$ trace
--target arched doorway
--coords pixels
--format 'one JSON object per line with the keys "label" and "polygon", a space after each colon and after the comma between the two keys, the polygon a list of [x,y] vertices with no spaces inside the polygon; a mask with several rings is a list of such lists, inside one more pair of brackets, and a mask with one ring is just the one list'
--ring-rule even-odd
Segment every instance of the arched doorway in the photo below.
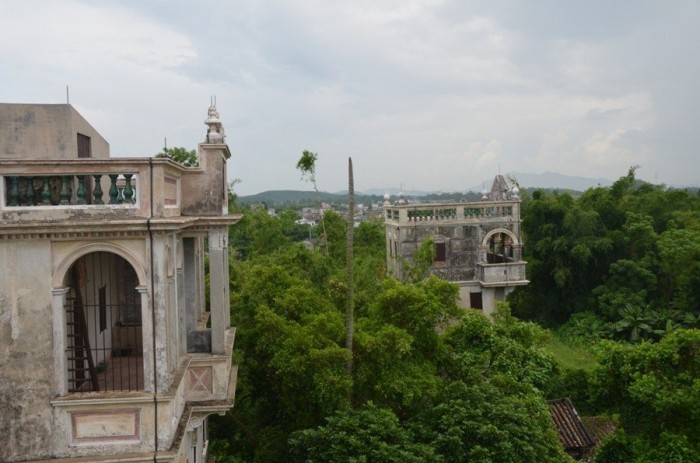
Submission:
{"label": "arched doorway", "polygon": [[66,273],[64,282],[68,290],[65,303],[66,337],[66,359],[68,392],[110,391],[144,390],[143,339],[141,327],[141,296],[137,290],[139,281],[135,270],[125,258],[110,252],[98,251],[86,254],[77,259]]}

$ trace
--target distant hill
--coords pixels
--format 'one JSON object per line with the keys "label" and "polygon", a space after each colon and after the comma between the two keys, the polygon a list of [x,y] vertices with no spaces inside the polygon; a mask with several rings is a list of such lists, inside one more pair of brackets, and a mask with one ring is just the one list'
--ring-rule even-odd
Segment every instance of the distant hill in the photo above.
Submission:
{"label": "distant hill", "polygon": [[[283,190],[271,190],[251,195],[238,197],[239,203],[248,204],[259,204],[264,203],[269,207],[285,208],[289,207],[310,206],[318,206],[318,200],[332,204],[347,204],[347,193],[334,193],[320,192],[317,198],[315,191]],[[367,205],[383,200],[383,195],[367,195],[360,193],[356,193],[355,198],[356,204],[363,203]]]}
{"label": "distant hill", "polygon": [[[503,175],[507,178],[514,178],[523,190],[529,190],[538,188],[583,191],[592,187],[612,185],[613,181],[602,178],[591,178],[565,175],[551,172],[546,172],[538,174],[513,172]],[[239,197],[240,202],[246,204],[257,204],[264,203],[269,207],[284,208],[288,207],[295,208],[302,206],[315,206],[318,202],[315,191],[285,190],[271,190],[252,195]],[[404,190],[406,197],[423,197],[427,200],[476,200],[473,194],[481,191],[485,186],[480,184],[457,192],[410,190]],[[388,193],[394,198],[400,191],[395,188],[374,188],[361,192],[356,192],[356,203],[363,203],[367,205],[383,200],[384,193]],[[334,193],[320,192],[320,201],[335,204],[347,204],[347,191]],[[491,186],[490,182],[485,185],[486,189],[490,190]]]}
{"label": "distant hill", "polygon": [[[397,188],[384,188],[386,189],[378,188],[374,188],[363,191],[363,194],[368,195],[378,195],[382,197],[387,193],[392,196],[395,196],[399,194],[401,190]],[[412,190],[404,190],[404,194],[410,196],[422,196],[439,193],[434,191]]]}
{"label": "distant hill", "polygon": [[[613,181],[603,178],[591,178],[565,175],[551,172],[546,172],[538,174],[513,172],[503,175],[507,178],[509,176],[517,180],[521,188],[534,188],[557,189],[583,191],[592,187],[612,185]],[[374,188],[364,191],[365,194],[378,195],[383,196],[386,192],[393,196],[397,195],[400,190],[396,188]],[[416,196],[439,195],[446,190],[433,191],[413,190],[404,190],[404,193],[409,196]],[[460,192],[480,192],[484,187],[489,191],[493,180],[491,177],[485,184],[481,184],[458,190]]]}

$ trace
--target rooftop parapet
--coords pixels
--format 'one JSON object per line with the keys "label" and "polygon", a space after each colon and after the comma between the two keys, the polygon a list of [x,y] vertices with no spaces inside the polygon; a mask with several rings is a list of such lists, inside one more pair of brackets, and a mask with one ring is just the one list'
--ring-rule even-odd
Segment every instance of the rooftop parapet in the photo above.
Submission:
{"label": "rooftop parapet", "polygon": [[443,223],[447,224],[472,223],[492,221],[496,222],[511,221],[519,221],[520,213],[520,200],[505,200],[501,201],[460,202],[452,203],[417,204],[385,206],[385,223],[394,223],[398,225],[414,225]]}
{"label": "rooftop parapet", "polygon": [[89,219],[131,219],[159,217],[164,218],[183,215],[198,216],[224,215],[226,203],[225,188],[223,195],[221,185],[225,185],[225,161],[218,146],[200,146],[200,152],[206,158],[202,166],[195,168],[186,168],[166,158],[52,159],[0,160],[0,220],[4,226],[30,222],[50,222]]}

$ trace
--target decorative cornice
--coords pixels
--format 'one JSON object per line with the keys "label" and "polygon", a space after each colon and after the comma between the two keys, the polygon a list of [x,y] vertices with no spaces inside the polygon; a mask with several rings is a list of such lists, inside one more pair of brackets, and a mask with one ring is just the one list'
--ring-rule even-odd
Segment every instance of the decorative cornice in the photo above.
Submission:
{"label": "decorative cornice", "polygon": [[[25,240],[65,240],[88,239],[142,238],[148,235],[147,231],[138,230],[134,231],[115,230],[111,231],[77,231],[63,232],[59,231],[39,232],[24,231],[14,232],[10,232],[0,231],[0,241]],[[158,234],[165,234],[163,231]]]}
{"label": "decorative cornice", "polygon": [[223,231],[230,225],[235,224],[240,219],[241,215],[229,215],[212,217],[185,217],[181,216],[170,218],[147,219],[109,220],[94,220],[42,222],[7,223],[0,226],[0,241],[21,240],[65,240],[88,239],[142,238],[147,236],[149,232],[160,236],[175,232],[191,231],[196,232],[205,232],[215,229]]}

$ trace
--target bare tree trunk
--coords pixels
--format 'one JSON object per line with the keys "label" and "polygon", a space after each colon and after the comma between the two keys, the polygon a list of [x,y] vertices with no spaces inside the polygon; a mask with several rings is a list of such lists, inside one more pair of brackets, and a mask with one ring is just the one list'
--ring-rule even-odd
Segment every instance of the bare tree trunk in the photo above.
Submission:
{"label": "bare tree trunk", "polygon": [[322,228],[322,235],[325,245],[325,249],[326,257],[329,258],[329,245],[326,230],[324,217],[324,213],[322,207],[322,202],[320,198],[320,193],[316,185],[315,179],[314,177],[313,183],[314,189],[316,193],[318,204],[319,202],[319,212],[321,220]]}
{"label": "bare tree trunk", "polygon": [[348,174],[349,178],[348,191],[348,211],[347,234],[347,249],[346,253],[347,265],[347,286],[348,290],[346,312],[346,333],[345,346],[350,355],[346,365],[349,374],[352,374],[353,364],[353,343],[354,321],[354,284],[353,253],[354,231],[354,213],[355,205],[353,172],[352,159],[348,158]]}

